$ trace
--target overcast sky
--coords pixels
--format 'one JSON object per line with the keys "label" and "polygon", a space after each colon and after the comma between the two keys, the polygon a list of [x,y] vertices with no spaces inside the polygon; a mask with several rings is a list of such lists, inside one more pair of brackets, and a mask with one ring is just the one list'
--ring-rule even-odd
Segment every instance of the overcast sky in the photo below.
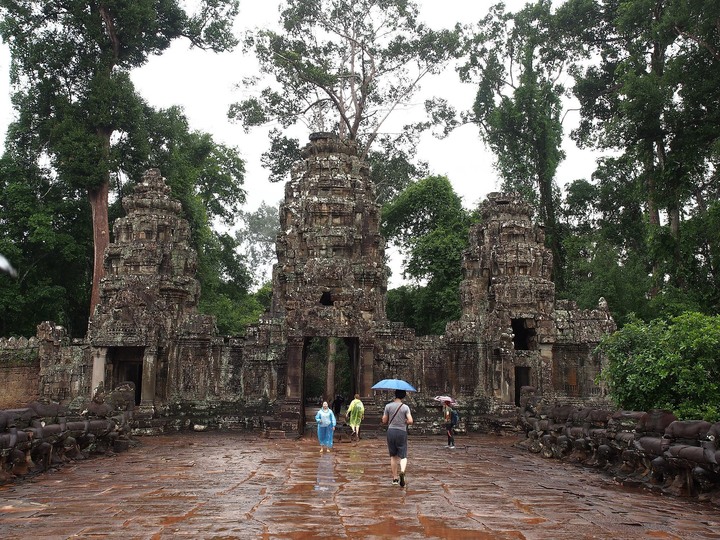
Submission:
{"label": "overcast sky", "polygon": [[[262,200],[274,205],[283,197],[283,185],[269,183],[260,162],[260,154],[267,149],[267,140],[261,128],[245,134],[241,126],[227,121],[227,111],[230,104],[248,95],[238,85],[242,78],[256,72],[254,57],[239,52],[220,54],[189,49],[186,42],[179,41],[159,57],[154,57],[143,67],[132,74],[137,90],[154,107],[183,106],[192,128],[211,133],[217,141],[238,148],[246,162],[247,174],[245,186],[248,192],[247,209],[255,209]],[[418,150],[419,157],[428,162],[432,173],[447,175],[467,208],[473,206],[488,193],[498,189],[497,175],[492,168],[492,156],[485,150],[474,126],[463,126],[445,140],[438,140],[429,135],[424,136]],[[457,22],[472,23],[484,16],[492,2],[487,0],[420,0],[422,21],[436,28],[451,27]],[[460,84],[454,71],[450,71],[442,76],[426,81],[412,108],[395,113],[394,120],[399,126],[423,111],[422,104],[426,96],[441,95],[458,108],[470,108],[474,95],[474,87]],[[278,0],[253,1],[241,0],[241,10],[237,29],[273,26],[278,20]],[[558,177],[559,185],[590,174],[594,161],[592,154],[578,150],[570,140],[564,145],[568,157],[559,170]],[[11,119],[8,82],[9,53],[3,45],[0,49],[0,137],[4,140],[7,124]],[[508,11],[515,11],[525,4],[525,0],[507,0],[506,4]],[[567,115],[565,131],[569,132],[577,118],[572,113]],[[299,132],[302,141],[306,134]]]}

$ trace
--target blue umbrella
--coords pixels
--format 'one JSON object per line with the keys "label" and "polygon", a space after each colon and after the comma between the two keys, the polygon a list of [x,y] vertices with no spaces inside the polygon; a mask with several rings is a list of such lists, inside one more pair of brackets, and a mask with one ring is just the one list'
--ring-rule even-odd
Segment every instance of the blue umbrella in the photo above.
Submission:
{"label": "blue umbrella", "polygon": [[417,390],[411,385],[404,380],[396,379],[383,379],[371,387],[373,389],[381,389],[402,390],[416,392]]}

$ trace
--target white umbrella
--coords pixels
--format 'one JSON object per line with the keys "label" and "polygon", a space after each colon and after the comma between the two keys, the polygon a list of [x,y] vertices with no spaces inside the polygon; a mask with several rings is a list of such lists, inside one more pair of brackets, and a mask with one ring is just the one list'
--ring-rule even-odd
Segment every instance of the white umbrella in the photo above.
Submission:
{"label": "white umbrella", "polygon": [[0,271],[10,274],[13,278],[17,276],[17,272],[16,271],[9,262],[4,256],[0,254]]}
{"label": "white umbrella", "polygon": [[448,396],[441,395],[439,396],[435,396],[433,399],[440,402],[444,403],[449,402],[451,406],[455,406],[458,404],[457,403],[452,397]]}

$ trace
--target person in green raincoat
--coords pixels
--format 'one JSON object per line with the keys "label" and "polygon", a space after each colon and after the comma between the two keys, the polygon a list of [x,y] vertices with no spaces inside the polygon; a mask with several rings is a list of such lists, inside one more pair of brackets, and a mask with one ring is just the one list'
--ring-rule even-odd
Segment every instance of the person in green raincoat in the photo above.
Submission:
{"label": "person in green raincoat", "polygon": [[352,431],[351,437],[352,437],[359,441],[359,428],[364,416],[364,406],[360,398],[359,394],[355,394],[353,399],[349,405],[346,414],[346,420]]}

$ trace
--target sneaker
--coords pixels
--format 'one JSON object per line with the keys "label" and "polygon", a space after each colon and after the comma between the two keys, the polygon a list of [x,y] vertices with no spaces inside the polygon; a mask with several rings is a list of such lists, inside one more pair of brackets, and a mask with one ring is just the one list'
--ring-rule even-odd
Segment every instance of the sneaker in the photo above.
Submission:
{"label": "sneaker", "polygon": [[392,485],[397,485],[399,484],[399,480],[397,479],[393,479],[392,481]]}
{"label": "sneaker", "polygon": [[400,474],[399,483],[400,487],[405,487],[406,484],[405,479],[405,474],[404,472],[400,472]]}
{"label": "sneaker", "polygon": [[450,449],[454,449],[455,447],[454,443],[453,445],[450,445],[449,447]]}

